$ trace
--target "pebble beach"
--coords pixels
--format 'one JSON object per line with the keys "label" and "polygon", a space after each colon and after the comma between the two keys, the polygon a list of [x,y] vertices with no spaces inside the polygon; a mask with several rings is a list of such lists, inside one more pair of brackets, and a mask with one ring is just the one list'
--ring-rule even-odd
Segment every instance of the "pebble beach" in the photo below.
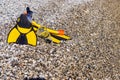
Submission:
{"label": "pebble beach", "polygon": [[[0,80],[23,80],[27,77],[28,78],[44,78],[47,80],[120,80],[120,4],[120,0],[53,0],[0,0]],[[18,16],[25,11],[26,7],[30,7],[33,12],[34,21],[42,25],[55,30],[59,29],[63,29],[67,35],[68,35],[73,39],[66,41],[64,41],[60,44],[51,43],[49,44],[45,42],[41,37],[37,37],[37,46],[35,47],[28,45],[9,44],[7,42],[7,36],[9,32],[14,26],[16,22]]]}

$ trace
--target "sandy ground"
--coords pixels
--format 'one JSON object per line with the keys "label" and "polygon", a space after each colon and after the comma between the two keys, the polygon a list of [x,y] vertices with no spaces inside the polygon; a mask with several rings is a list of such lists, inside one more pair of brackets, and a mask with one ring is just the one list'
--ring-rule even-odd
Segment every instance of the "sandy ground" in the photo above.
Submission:
{"label": "sandy ground", "polygon": [[[6,37],[9,31],[13,26],[15,24],[15,20],[19,13],[16,13],[13,19],[8,18],[10,19],[9,23],[2,23],[0,35],[0,80],[22,80],[26,77],[43,77],[47,80],[120,80],[120,4],[120,0],[88,0],[91,2],[87,2],[84,0],[53,0],[55,1],[50,0],[46,0],[44,7],[42,4],[38,5],[39,7],[36,7],[32,6],[31,9],[37,13],[34,16],[35,21],[41,24],[54,29],[64,29],[66,32],[66,34],[71,36],[72,40],[67,41],[58,45],[53,43],[49,44],[45,43],[44,40],[38,37],[38,42],[36,47],[34,47],[27,45],[7,44],[6,41],[7,37]],[[4,19],[1,14],[0,16],[0,17]],[[23,10],[21,6],[21,11]]]}

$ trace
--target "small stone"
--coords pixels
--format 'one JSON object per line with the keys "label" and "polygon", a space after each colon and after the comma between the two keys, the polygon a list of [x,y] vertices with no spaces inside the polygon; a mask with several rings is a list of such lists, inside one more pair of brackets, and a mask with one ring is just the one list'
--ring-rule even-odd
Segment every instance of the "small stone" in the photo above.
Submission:
{"label": "small stone", "polygon": [[70,49],[66,49],[68,53],[69,51],[70,53]]}
{"label": "small stone", "polygon": [[78,24],[75,20],[74,23],[74,24]]}
{"label": "small stone", "polygon": [[13,60],[12,62],[11,60],[11,66],[14,67],[19,65],[18,61],[17,60]]}
{"label": "small stone", "polygon": [[50,50],[50,54],[54,54],[56,52],[56,48],[53,48]]}

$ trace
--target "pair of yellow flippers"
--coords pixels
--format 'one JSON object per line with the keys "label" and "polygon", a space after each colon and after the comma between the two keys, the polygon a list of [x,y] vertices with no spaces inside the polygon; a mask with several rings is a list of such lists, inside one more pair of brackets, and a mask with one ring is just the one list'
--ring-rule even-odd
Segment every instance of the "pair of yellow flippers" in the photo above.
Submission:
{"label": "pair of yellow flippers", "polygon": [[64,32],[64,30],[54,30],[44,27],[42,27],[37,30],[37,35],[43,38],[49,39],[50,40],[55,43],[59,43],[58,44],[62,41],[60,40],[70,40],[71,38],[70,37],[65,35]]}

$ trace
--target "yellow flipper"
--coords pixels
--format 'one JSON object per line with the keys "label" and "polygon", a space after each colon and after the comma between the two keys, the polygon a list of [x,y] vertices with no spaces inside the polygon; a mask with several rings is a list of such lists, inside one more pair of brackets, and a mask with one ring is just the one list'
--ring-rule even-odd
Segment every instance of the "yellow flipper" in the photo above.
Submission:
{"label": "yellow flipper", "polygon": [[52,41],[52,42],[59,43],[60,43],[60,40],[56,39],[57,38],[52,37],[48,31],[43,31],[45,30],[41,28],[41,29],[38,30],[36,34],[41,37],[44,38],[46,38]]}
{"label": "yellow flipper", "polygon": [[37,35],[43,38],[47,38],[47,39],[51,40],[51,41],[59,44],[61,41],[62,40],[70,40],[72,38],[68,37],[70,36],[64,35],[64,30],[54,30],[44,27],[42,27],[38,29],[36,33]]}

